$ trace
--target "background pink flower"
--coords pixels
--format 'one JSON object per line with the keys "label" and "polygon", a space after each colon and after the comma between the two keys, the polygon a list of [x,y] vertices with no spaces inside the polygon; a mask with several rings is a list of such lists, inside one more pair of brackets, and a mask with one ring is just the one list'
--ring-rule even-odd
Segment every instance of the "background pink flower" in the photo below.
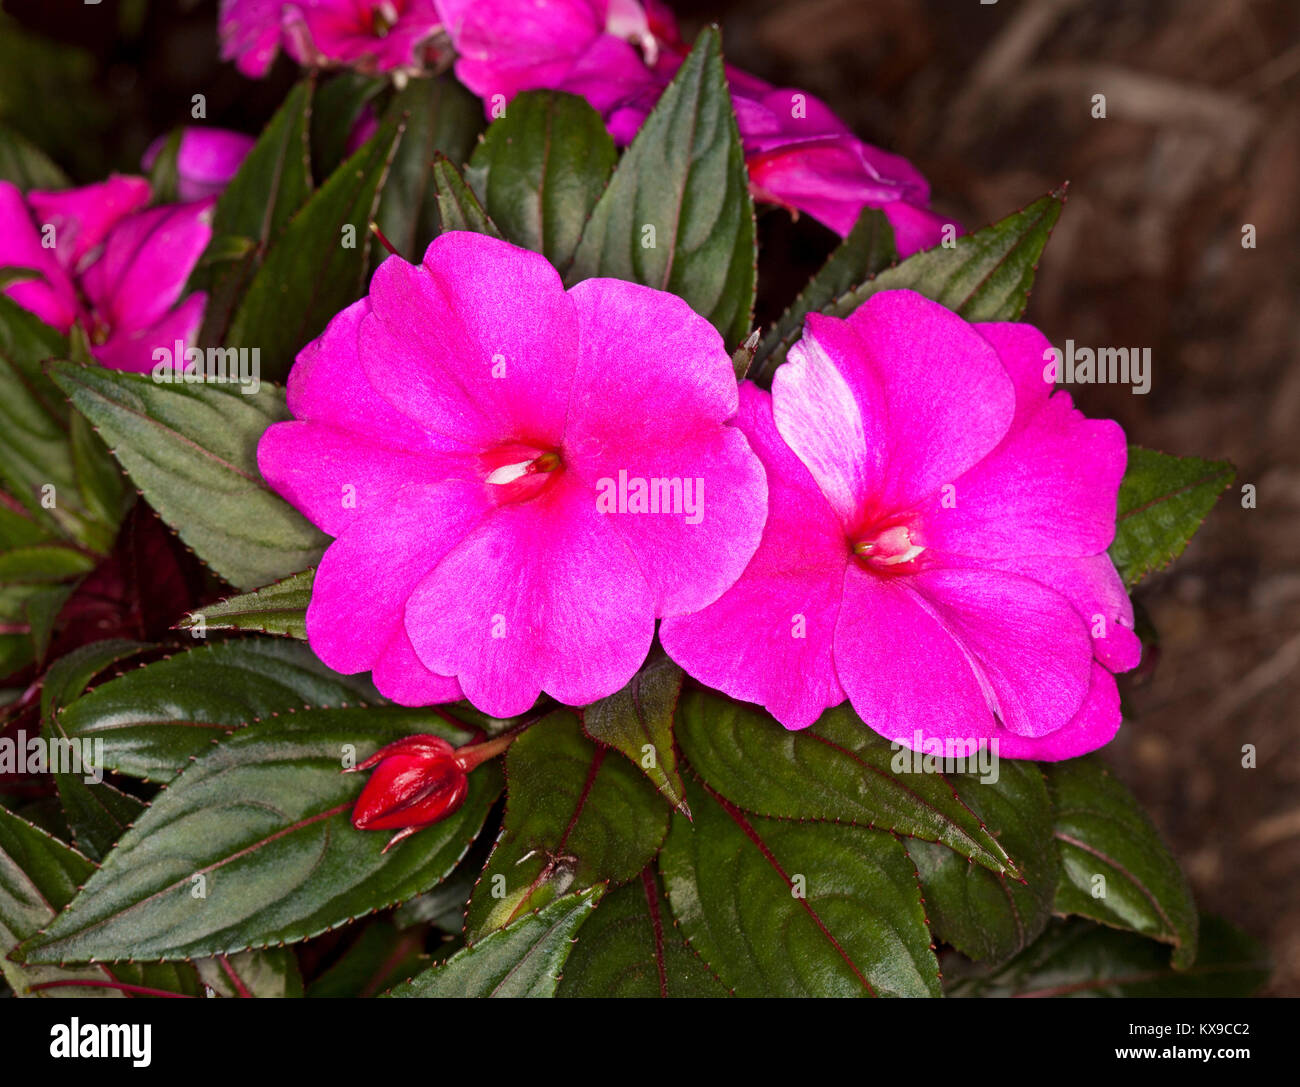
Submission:
{"label": "background pink flower", "polygon": [[[255,143],[254,137],[224,129],[190,126],[183,129],[177,153],[178,193],[181,200],[190,201],[220,194],[235,175]],[[141,164],[143,170],[150,171],[166,145],[169,136],[164,135],[157,138],[146,151]]]}
{"label": "background pink flower", "polygon": [[295,0],[283,6],[282,22],[286,50],[303,66],[341,65],[371,72],[406,71],[418,70],[424,67],[423,49],[440,30],[441,25],[433,0]]}
{"label": "background pink flower", "polygon": [[760,548],[737,584],[709,608],[662,624],[663,647],[693,676],[736,697],[763,704],[789,728],[805,727],[847,697],[865,722],[882,735],[912,748],[916,739],[997,741],[1005,757],[1055,760],[1081,754],[1108,742],[1121,722],[1113,672],[1133,668],[1141,655],[1128,598],[1105,551],[1113,535],[1117,489],[1127,460],[1123,434],[1114,422],[1086,420],[1042,379],[1047,340],[1027,324],[973,325],[912,291],[886,291],[873,296],[847,320],[811,315],[804,335],[775,376],[772,395],[746,386],[739,423],[768,471],[771,510]]}
{"label": "background pink flower", "polygon": [[[592,278],[565,292],[556,269],[536,254],[478,234],[449,232],[434,240],[420,266],[390,257],[375,274],[368,297],[341,313],[300,356],[289,381],[289,407],[298,421],[271,426],[259,445],[259,466],[271,485],[335,539],[318,568],[306,625],[311,646],[326,664],[345,674],[371,669],[381,692],[408,705],[466,696],[484,711],[503,718],[526,711],[543,691],[569,704],[584,705],[622,688],[642,663],[652,640],[655,618],[703,608],[728,588],[754,553],[767,510],[763,468],[731,421],[737,409],[736,382],[720,335],[677,297],[628,282]],[[696,519],[685,508],[655,513],[602,512],[597,495],[623,472],[628,478],[700,481],[704,502]]]}
{"label": "background pink flower", "polygon": [[233,60],[244,75],[255,79],[265,76],[279,51],[281,36],[280,12],[283,5],[282,0],[221,0],[219,12],[218,30],[221,42],[221,57],[226,60]]}
{"label": "background pink flower", "polygon": [[282,44],[297,63],[312,67],[339,65],[369,72],[414,71],[425,67],[425,50],[440,30],[440,21],[432,0],[222,0],[219,22],[223,59],[234,61],[241,72],[256,79],[266,75]]}
{"label": "background pink flower", "polygon": [[[688,53],[670,10],[660,3],[638,3],[634,0],[438,0],[438,7],[458,57],[455,70],[459,79],[491,107],[495,95],[508,100],[523,89],[552,88],[580,95],[601,113],[619,144],[629,144]],[[900,257],[939,244],[948,219],[927,210],[929,187],[922,175],[906,160],[859,141],[823,102],[801,90],[781,89],[729,65],[727,73],[754,197],[809,215],[846,237],[864,207],[880,207],[891,221]]]}
{"label": "background pink flower", "polygon": [[[99,184],[57,192],[33,191],[25,197],[11,184],[0,181],[0,265],[33,268],[42,278],[12,284],[3,292],[64,334],[79,323],[89,336],[93,357],[109,368],[142,372],[154,368],[153,350],[162,346],[173,352],[178,339],[185,345],[197,335],[207,298],[199,291],[181,299],[184,286],[210,239],[212,199],[144,209],[151,195],[144,178],[114,177]],[[53,238],[52,248],[42,244],[45,237]]]}

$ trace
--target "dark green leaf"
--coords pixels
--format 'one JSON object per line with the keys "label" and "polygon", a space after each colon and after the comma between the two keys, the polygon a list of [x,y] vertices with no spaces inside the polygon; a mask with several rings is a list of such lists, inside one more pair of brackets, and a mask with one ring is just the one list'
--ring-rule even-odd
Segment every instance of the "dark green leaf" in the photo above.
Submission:
{"label": "dark green leaf", "polygon": [[43,360],[68,352],[67,340],[7,297],[0,295],[0,483],[47,531],[86,543],[100,540],[102,532],[81,506],[78,483],[67,431],[68,413],[64,397],[42,372]]}
{"label": "dark green leaf", "polygon": [[590,919],[583,924],[564,970],[557,997],[724,997],[730,994],[699,956],[689,948],[674,925],[657,875],[648,867],[639,879],[608,893]]}
{"label": "dark green leaf", "polygon": [[1236,472],[1231,464],[1224,461],[1208,461],[1190,457],[1181,458],[1131,445],[1128,451],[1128,466],[1119,491],[1116,534],[1109,553],[1126,584],[1131,586],[1179,556],[1221,494],[1231,485]]}
{"label": "dark green leaf", "polygon": [[176,127],[169,133],[152,166],[149,171],[149,186],[156,202],[170,204],[179,201],[179,176],[178,159],[183,130]]}
{"label": "dark green leaf", "polygon": [[[25,967],[8,958],[15,945],[49,925],[58,911],[66,905],[95,868],[92,862],[50,835],[0,807],[0,970],[17,995],[26,995],[29,986],[55,981],[84,980],[107,981],[107,973],[100,967],[62,968],[53,966]],[[120,996],[114,990],[57,987],[42,991],[47,995]]]}
{"label": "dark green leaf", "polygon": [[605,888],[597,886],[583,892],[558,898],[540,910],[522,915],[507,928],[494,931],[453,956],[444,964],[433,967],[392,991],[392,997],[548,997],[554,995],[564,964],[572,949],[574,934],[586,919]]}
{"label": "dark green leaf", "polygon": [[1015,862],[991,832],[960,799],[942,773],[909,773],[914,761],[910,751],[898,749],[864,725],[847,704],[827,711],[817,723],[805,730],[788,731],[761,710],[696,689],[683,695],[676,736],[685,756],[711,787],[739,807],[758,814],[782,818],[830,820],[886,829],[941,844],[996,873],[1019,874]]}
{"label": "dark green leaf", "polygon": [[41,695],[42,733],[51,758],[66,758],[68,770],[56,772],[50,765],[76,847],[92,860],[100,860],[145,807],[140,800],[122,792],[101,779],[107,765],[92,740],[70,737],[60,717],[64,706],[79,696],[98,673],[148,647],[131,641],[116,639],[81,646],[55,662],[44,678]]}
{"label": "dark green leaf", "polygon": [[378,920],[362,927],[355,940],[340,959],[309,986],[306,993],[309,998],[343,998],[376,996],[420,973],[427,965],[427,960],[422,956],[424,937],[423,931],[399,931],[389,920]]}
{"label": "dark green leaf", "polygon": [[18,548],[0,553],[0,584],[7,585],[57,582],[86,573],[96,565],[95,559],[84,552],[61,544],[43,543],[35,546]]}
{"label": "dark green leaf", "polygon": [[378,697],[364,677],[344,677],[332,672],[301,644],[274,639],[245,639],[204,646],[137,669],[100,686],[63,709],[59,719],[65,734],[78,739],[103,739],[105,765],[119,773],[155,781],[170,781],[190,762],[231,731],[255,721],[304,710],[364,706]]}
{"label": "dark green leaf", "polygon": [[672,806],[690,814],[685,805],[683,784],[678,769],[673,737],[673,720],[682,687],[683,675],[681,668],[660,652],[650,660],[622,691],[586,707],[582,712],[583,729],[595,742],[615,748],[641,769]]}
{"label": "dark green leaf", "polygon": [[[196,960],[193,965],[201,985],[217,996],[236,998],[291,998],[303,996],[303,983],[292,951],[287,948],[269,948],[264,950]],[[164,968],[173,964],[150,964],[149,969]],[[179,969],[185,964],[174,964]]]}
{"label": "dark green leaf", "polygon": [[584,231],[565,281],[571,285],[589,277],[606,276],[637,282],[677,294],[713,323],[730,346],[742,341],[752,329],[756,279],[756,233],[743,152],[727,85],[717,28],[702,30],[695,46],[617,166]]}
{"label": "dark green leaf", "polygon": [[103,442],[83,415],[73,412],[69,418],[72,461],[81,499],[87,511],[104,531],[94,542],[95,549],[105,552],[109,550],[128,504],[129,494],[124,477]]}
{"label": "dark green leaf", "polygon": [[50,364],[50,373],[76,406],[90,420],[150,504],[196,554],[237,588],[255,588],[313,565],[319,558],[327,538],[267,486],[257,469],[256,447],[267,426],[288,417],[283,391],[266,385],[250,396],[237,386],[185,382],[157,383],[148,377],[62,362]]}
{"label": "dark green leaf", "polygon": [[330,175],[343,160],[348,143],[367,106],[371,105],[390,83],[387,79],[344,70],[318,85],[313,97],[311,115],[311,159],[315,175],[322,180]]}
{"label": "dark green leaf", "polygon": [[760,365],[755,377],[764,375],[763,362],[775,352],[784,350],[799,336],[805,316],[811,312],[820,312],[849,290],[883,271],[898,260],[892,228],[887,217],[878,209],[864,207],[854,227],[782,316],[763,337],[756,352],[756,361]]}
{"label": "dark green leaf", "polygon": [[939,973],[914,868],[900,840],[890,833],[844,824],[790,822],[747,814],[687,777],[687,794],[695,821],[676,813],[659,862],[673,911],[691,945],[738,996],[940,996]]}
{"label": "dark green leaf", "polygon": [[373,240],[370,229],[384,184],[403,136],[401,125],[388,121],[334,173],[291,219],[255,274],[235,314],[225,341],[228,347],[259,348],[263,378],[276,381],[285,377],[297,352],[322,331],[330,319],[364,294]]}
{"label": "dark green leaf", "polygon": [[463,935],[465,914],[469,899],[494,844],[487,835],[483,835],[474,844],[453,873],[431,890],[407,901],[394,911],[393,920],[399,929],[428,925],[433,925],[449,935],[459,938]]}
{"label": "dark green leaf", "polygon": [[996,837],[1001,846],[1016,858],[1024,882],[970,863],[947,847],[919,840],[908,842],[908,850],[919,872],[929,919],[936,938],[953,946],[973,959],[1002,961],[1017,953],[1039,936],[1050,919],[1061,865],[1052,835],[1053,808],[1041,769],[1032,762],[999,760],[996,781],[984,782],[976,772],[946,774],[959,799]]}
{"label": "dark green leaf", "polygon": [[393,709],[307,711],[251,724],[212,747],[161,793],[46,933],[24,946],[25,962],[134,958],[170,960],[220,954],[305,939],[429,889],[452,870],[479,829],[501,785],[499,772],[490,763],[471,774],[468,799],[458,811],[384,852],[390,835],[354,830],[349,818],[365,776],[340,773],[346,759],[360,760],[399,737],[420,732],[455,734],[428,712]]}
{"label": "dark green leaf", "polygon": [[436,154],[433,169],[433,182],[435,187],[438,212],[443,231],[470,231],[500,238],[501,233],[483,209],[477,197],[469,187],[457,169],[445,156]]}
{"label": "dark green leaf", "polygon": [[1183,969],[1196,959],[1197,915],[1188,882],[1153,825],[1131,794],[1094,756],[1045,765],[1049,784],[1057,806],[1055,832],[1062,859],[1062,877],[1056,893],[1055,909],[1058,914],[1076,914],[1174,945],[1172,966]]}
{"label": "dark green leaf", "polygon": [[[1144,998],[1249,997],[1267,981],[1268,967],[1262,949],[1252,939],[1218,918],[1204,914],[1200,920],[1201,946],[1194,965],[1177,971],[1170,964],[1170,949],[1136,935],[1080,921],[1053,921],[1040,940],[992,975],[955,962],[946,964],[949,995],[956,997],[1133,997]],[[1142,1044],[1162,1048],[1166,1043],[1148,1037]]]}
{"label": "dark green leaf", "polygon": [[404,258],[419,264],[430,241],[441,231],[433,170],[436,155],[442,154],[455,163],[464,163],[484,122],[480,101],[447,75],[441,77],[412,79],[387,108],[386,117],[395,122],[404,121],[406,129],[381,196],[376,221],[383,234]]}
{"label": "dark green leaf", "polygon": [[[974,233],[956,238],[953,248],[941,246],[921,252],[859,284],[819,310],[842,319],[852,313],[875,292],[892,289],[912,289],[962,315],[968,322],[1017,321],[1024,312],[1038,262],[1066,199],[1063,190],[1049,194],[1020,211]],[[801,323],[784,333],[780,342],[770,347],[758,377],[767,378],[785,358],[788,349],[802,331]]]}
{"label": "dark green leaf", "polygon": [[491,125],[465,171],[465,178],[506,240],[544,254],[553,265],[562,270],[570,264],[584,228],[617,162],[617,151],[600,115],[582,98],[552,90],[521,93],[510,102],[506,114]]}
{"label": "dark green leaf", "polygon": [[309,129],[312,113],[312,81],[303,79],[290,92],[220,196],[214,212],[212,239],[197,275],[204,278],[191,282],[191,289],[206,287],[209,295],[199,342],[204,348],[226,344],[226,335],[237,304],[267,255],[268,248],[278,239],[295,213],[305,204],[312,192],[309,140]]}
{"label": "dark green leaf", "polygon": [[250,593],[239,595],[205,607],[202,611],[189,614],[178,624],[179,628],[193,631],[199,629],[218,630],[227,629],[249,631],[306,639],[306,611],[310,601],[315,572],[312,568]]}
{"label": "dark green leaf", "polygon": [[0,125],[0,180],[9,181],[25,192],[31,189],[59,190],[69,187],[71,183],[61,169],[38,147],[6,125]]}
{"label": "dark green leaf", "polygon": [[469,904],[465,930],[471,940],[549,902],[575,888],[579,890],[610,881],[620,883],[634,878],[657,852],[667,831],[668,809],[644,775],[608,749],[588,741],[575,714],[561,709],[532,725],[510,746],[506,760],[508,792],[504,829]]}
{"label": "dark green leaf", "polygon": [[51,643],[55,623],[64,605],[78,586],[78,582],[72,581],[37,589],[24,601],[24,611],[32,642],[34,655],[38,664],[43,664]]}

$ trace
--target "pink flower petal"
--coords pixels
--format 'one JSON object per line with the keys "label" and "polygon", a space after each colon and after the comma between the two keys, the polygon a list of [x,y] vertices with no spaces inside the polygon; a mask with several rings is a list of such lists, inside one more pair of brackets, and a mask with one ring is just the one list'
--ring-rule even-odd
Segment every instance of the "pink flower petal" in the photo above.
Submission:
{"label": "pink flower petal", "polygon": [[618,512],[607,515],[611,525],[623,538],[654,593],[657,615],[671,615],[694,611],[709,604],[736,580],[758,546],[766,513],[766,487],[763,470],[740,431],[723,425],[735,416],[738,404],[734,371],[720,334],[680,298],[639,285],[612,279],[590,279],[570,290],[578,320],[582,354],[573,381],[564,440],[564,458],[595,495],[602,480],[616,488],[620,477],[677,486],[676,512]]}
{"label": "pink flower petal", "polygon": [[1090,555],[1106,550],[1114,536],[1118,487],[1125,470],[1127,453],[1123,430],[1111,420],[1088,420],[1073,407],[1068,393],[1058,392],[990,455],[954,481],[949,503],[932,501],[925,515],[927,544],[946,552],[985,557],[1009,557],[1019,555]]}
{"label": "pink flower petal", "polygon": [[1078,711],[1087,692],[1093,653],[1088,627],[1067,598],[1032,579],[990,570],[950,567],[924,571],[910,579],[910,586],[927,608],[969,655],[981,685],[1005,728],[1019,735],[1039,736],[1058,730]]}
{"label": "pink flower petal", "polygon": [[132,330],[153,325],[167,313],[180,297],[191,272],[211,238],[212,199],[204,201],[156,207],[135,214],[119,222],[105,242],[103,255],[86,270],[82,283],[93,308],[117,331]]}
{"label": "pink flower petal", "polygon": [[555,448],[562,434],[578,340],[576,314],[556,271],[542,256],[478,234],[450,231],[433,240],[421,265],[415,267],[394,256],[385,261],[373,276],[370,293],[371,313],[363,319],[360,340],[361,363],[370,382],[385,399],[430,432],[482,449],[510,439]]}
{"label": "pink flower petal", "polygon": [[454,677],[445,677],[431,671],[421,662],[403,626],[396,631],[385,648],[381,650],[372,670],[372,679],[382,694],[401,705],[420,706],[461,700],[464,696],[459,684]]}
{"label": "pink flower petal", "polygon": [[1110,742],[1118,731],[1122,721],[1118,691],[1114,677],[1102,665],[1094,663],[1091,672],[1091,683],[1084,704],[1067,725],[1056,731],[1040,737],[1019,736],[1002,729],[996,733],[1000,757],[1044,761],[1059,761],[1088,754]]}
{"label": "pink flower petal", "polygon": [[[423,67],[419,49],[439,32],[440,23],[433,0],[292,0],[283,5],[282,23],[287,51],[302,65],[341,64],[367,71],[389,71]],[[388,22],[395,14],[397,19],[380,31],[376,20]]]}
{"label": "pink flower petal", "polygon": [[943,241],[945,228],[951,226],[953,238],[967,233],[958,221],[902,200],[884,204],[882,208],[894,232],[895,246],[900,258],[904,259],[918,252],[936,247]]}
{"label": "pink flower petal", "polygon": [[883,386],[875,368],[867,362],[864,348],[849,322],[810,314],[802,338],[790,348],[786,363],[777,369],[772,384],[774,422],[784,440],[805,465],[846,528],[856,524],[868,496],[880,492],[886,468],[888,418]]}
{"label": "pink flower petal", "polygon": [[569,705],[584,705],[622,689],[643,661],[654,636],[654,600],[633,556],[606,518],[596,513],[587,488],[561,472],[545,493],[525,503],[502,506],[459,543],[413,593],[406,610],[406,627],[420,659],[436,672],[455,675],[472,704],[495,717],[511,717],[529,709],[542,691]]}
{"label": "pink flower petal", "polygon": [[75,288],[68,273],[56,257],[55,250],[42,247],[40,233],[22,193],[11,183],[0,180],[0,269],[11,267],[32,269],[40,274],[39,278],[23,280],[6,286],[2,293],[59,331],[66,333],[77,319],[79,309]]}
{"label": "pink flower petal", "polygon": [[[1007,431],[1015,411],[1015,390],[991,345],[957,314],[911,290],[890,290],[874,294],[848,318],[878,376],[890,421],[889,446],[884,456],[889,475],[878,502],[892,510],[907,509],[954,480],[995,448]],[[778,400],[778,427],[782,423]]]}
{"label": "pink flower petal", "polygon": [[370,312],[369,298],[363,298],[333,317],[323,333],[300,351],[290,374],[287,387],[287,405],[296,418],[321,423],[367,436],[397,448],[435,453],[464,448],[445,441],[437,441],[427,432],[378,394],[365,375],[360,362],[359,339],[362,319]]}
{"label": "pink flower petal", "polygon": [[916,731],[928,738],[968,739],[988,736],[993,726],[992,697],[982,688],[968,655],[904,578],[879,577],[852,561],[846,568],[841,606],[835,632],[834,653],[837,675],[858,716],[878,734],[910,747]]}
{"label": "pink flower petal", "polygon": [[[178,194],[182,201],[192,201],[219,195],[238,170],[256,141],[253,137],[234,131],[196,126],[183,128],[177,154]],[[150,170],[165,147],[169,137],[165,135],[157,138],[146,151],[141,164],[145,171]]]}
{"label": "pink flower petal", "polygon": [[243,74],[252,78],[260,78],[266,75],[278,51],[280,36],[280,18],[281,0],[221,0],[218,28],[221,41],[221,55],[223,60],[235,60],[238,68]]}
{"label": "pink flower petal", "polygon": [[483,517],[489,507],[480,485],[461,482],[447,482],[434,486],[413,486],[396,495],[387,509],[357,520],[328,548],[318,568],[306,620],[309,644],[322,661],[335,670],[348,675],[373,669],[382,660],[381,678],[393,680],[393,689],[409,692],[416,683],[438,684],[402,663],[400,635],[408,596],[451,547]]}
{"label": "pink flower petal", "polygon": [[54,225],[58,258],[68,271],[79,271],[85,258],[104,242],[108,235],[124,218],[147,204],[151,196],[149,184],[144,178],[114,175],[104,182],[67,190],[29,192],[28,199],[38,223]]}
{"label": "pink flower petal", "polygon": [[825,709],[843,702],[846,696],[836,676],[832,648],[849,551],[841,524],[809,473],[778,434],[772,416],[771,395],[748,383],[741,387],[739,425],[764,466],[769,484],[769,511],[760,546],[738,582],[709,607],[693,614],[663,620],[659,637],[667,653],[693,677],[734,697],[763,705],[788,729],[810,726]]}
{"label": "pink flower petal", "polygon": [[493,95],[503,95],[507,100],[522,90],[559,86],[576,60],[603,32],[607,6],[599,0],[535,0],[508,4],[484,3],[480,0],[437,0],[439,14],[458,55],[455,69],[457,78],[479,96],[490,101]]}
{"label": "pink flower petal", "polygon": [[335,316],[322,334],[301,352],[288,380],[288,406],[299,421],[272,425],[264,434],[258,449],[259,468],[270,484],[328,534],[338,536],[357,518],[383,514],[408,483],[434,484],[444,479],[478,479],[469,451],[448,442],[439,443],[380,396],[368,382],[359,364],[358,343],[361,322],[370,307],[364,298]]}
{"label": "pink flower petal", "polygon": [[186,350],[195,344],[203,319],[207,298],[204,292],[195,292],[149,327],[117,329],[102,345],[92,345],[92,354],[105,368],[138,373],[150,373],[162,359],[155,359],[154,352],[164,348],[174,368],[185,368],[176,366],[178,341],[180,345],[179,359],[184,360]]}
{"label": "pink flower petal", "polygon": [[1045,556],[1018,556],[1013,558],[986,560],[989,567],[1023,575],[1051,588],[1069,600],[1090,629],[1096,658],[1112,672],[1126,672],[1136,667],[1141,659],[1142,644],[1134,631],[1134,615],[1131,601],[1110,557],[1105,552],[1081,558]]}

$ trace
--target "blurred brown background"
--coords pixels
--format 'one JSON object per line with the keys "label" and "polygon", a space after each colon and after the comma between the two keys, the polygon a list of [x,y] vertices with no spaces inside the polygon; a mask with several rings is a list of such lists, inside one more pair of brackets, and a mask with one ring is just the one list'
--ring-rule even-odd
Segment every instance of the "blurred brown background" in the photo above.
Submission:
{"label": "blurred brown background", "polygon": [[[1140,397],[1124,386],[1079,386],[1075,399],[1086,413],[1119,419],[1135,442],[1176,454],[1232,459],[1240,476],[1181,559],[1137,591],[1163,639],[1155,670],[1124,681],[1135,715],[1104,755],[1138,795],[1188,871],[1202,907],[1235,921],[1269,946],[1277,968],[1269,993],[1300,996],[1300,561],[1300,36],[1297,0],[825,0],[669,0],[690,31],[709,18],[722,23],[728,60],[775,82],[807,88],[825,98],[864,138],[910,157],[931,180],[936,205],[973,228],[999,218],[1068,180],[1070,198],[1043,260],[1028,315],[1055,342],[1152,348],[1152,391]],[[85,47],[95,60],[87,76],[45,64],[49,84],[23,126],[82,182],[112,167],[132,170],[149,138],[188,118],[191,93],[208,95],[208,123],[257,131],[295,75],[284,63],[263,83],[250,83],[216,58],[215,2],[5,0],[3,7],[31,30]],[[793,234],[780,211],[762,218],[766,274],[794,292],[835,238],[805,220]],[[1249,481],[1258,488],[1258,509],[1241,509],[1239,486]],[[73,78],[90,78],[94,95],[73,105]],[[1241,768],[1243,744],[1256,745],[1258,768]],[[1107,118],[1091,117],[1091,97],[1106,94]],[[1256,226],[1257,249],[1242,248],[1242,225]]]}

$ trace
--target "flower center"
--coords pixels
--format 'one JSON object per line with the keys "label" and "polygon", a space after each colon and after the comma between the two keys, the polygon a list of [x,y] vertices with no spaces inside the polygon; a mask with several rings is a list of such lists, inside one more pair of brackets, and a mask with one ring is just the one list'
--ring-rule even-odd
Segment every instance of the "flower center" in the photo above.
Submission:
{"label": "flower center", "polygon": [[540,494],[560,472],[564,464],[559,454],[552,450],[542,450],[516,443],[510,443],[489,451],[482,457],[486,483],[498,503],[515,503],[525,501]]}
{"label": "flower center", "polygon": [[374,36],[380,38],[386,37],[395,24],[399,21],[400,16],[391,0],[386,0],[374,6],[371,12],[371,31]]}
{"label": "flower center", "polygon": [[111,335],[112,330],[109,324],[97,314],[92,313],[83,324],[89,340],[93,346],[101,346],[107,342]]}
{"label": "flower center", "polygon": [[640,49],[646,66],[652,68],[657,64],[659,44],[650,28],[646,12],[638,0],[611,0],[606,25],[606,33],[630,43]]}
{"label": "flower center", "polygon": [[914,561],[927,549],[918,542],[910,525],[896,523],[871,531],[852,545],[853,553],[864,566],[883,572],[915,572]]}

